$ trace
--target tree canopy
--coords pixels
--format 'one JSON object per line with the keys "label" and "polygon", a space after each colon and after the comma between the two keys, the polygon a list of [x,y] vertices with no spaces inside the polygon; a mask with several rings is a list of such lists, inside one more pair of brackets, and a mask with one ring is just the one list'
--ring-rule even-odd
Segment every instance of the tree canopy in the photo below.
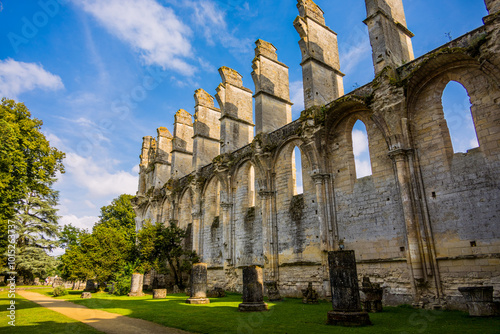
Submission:
{"label": "tree canopy", "polygon": [[[43,121],[31,117],[31,113],[24,104],[3,98],[0,105],[0,232],[6,236],[9,219],[14,222],[16,227],[17,269],[27,276],[42,275],[46,272],[45,264],[52,262],[46,252],[53,249],[56,245],[56,239],[58,232],[56,209],[58,194],[52,187],[57,178],[57,173],[64,173],[63,159],[64,153],[51,146],[49,142],[41,131]],[[7,240],[3,237],[0,243],[0,250],[4,255]]]}

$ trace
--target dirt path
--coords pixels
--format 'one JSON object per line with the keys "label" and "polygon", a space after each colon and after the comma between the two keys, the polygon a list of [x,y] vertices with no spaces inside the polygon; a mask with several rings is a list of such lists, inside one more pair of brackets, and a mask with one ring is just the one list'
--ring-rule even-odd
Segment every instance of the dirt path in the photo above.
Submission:
{"label": "dirt path", "polygon": [[161,325],[140,319],[131,318],[121,315],[99,310],[92,309],[66,301],[54,299],[34,292],[24,290],[16,292],[21,296],[42,306],[89,325],[100,331],[111,334],[147,334],[151,333],[170,334],[188,334],[188,332],[177,329],[165,327]]}

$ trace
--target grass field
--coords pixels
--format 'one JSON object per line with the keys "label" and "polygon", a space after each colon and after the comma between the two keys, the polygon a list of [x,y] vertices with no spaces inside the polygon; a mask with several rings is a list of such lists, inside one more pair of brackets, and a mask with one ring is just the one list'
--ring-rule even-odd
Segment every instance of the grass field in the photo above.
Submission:
{"label": "grass field", "polygon": [[[185,303],[186,296],[182,294],[168,295],[166,300],[153,300],[151,295],[140,297],[118,297],[103,293],[93,294],[92,299],[80,299],[81,292],[71,290],[69,295],[57,298],[70,300],[75,303],[89,307],[151,321],[167,326],[200,333],[355,333],[468,333],[481,334],[500,333],[500,318],[471,318],[465,312],[417,310],[410,307],[386,307],[382,313],[369,314],[374,326],[361,328],[345,328],[326,325],[327,312],[331,309],[331,304],[325,301],[315,305],[303,305],[299,299],[287,299],[283,302],[269,303],[270,311],[259,313],[239,313],[236,308],[241,301],[241,294],[230,294],[224,298],[211,298],[211,303],[207,305],[190,305]],[[51,288],[37,291],[51,296]]]}
{"label": "grass field", "polygon": [[[15,323],[15,328],[7,323],[11,320],[7,316],[9,313],[7,309],[10,302],[7,292],[0,292],[0,333],[25,334],[49,334],[62,333],[75,334],[102,333],[89,326],[55,312],[42,307],[17,295],[15,299],[16,304]],[[50,291],[53,289],[47,289],[44,291]]]}

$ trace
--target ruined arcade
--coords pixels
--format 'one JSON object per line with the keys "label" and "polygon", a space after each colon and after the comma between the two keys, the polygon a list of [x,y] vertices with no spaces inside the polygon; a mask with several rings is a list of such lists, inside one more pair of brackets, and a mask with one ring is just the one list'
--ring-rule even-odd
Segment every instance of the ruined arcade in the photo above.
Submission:
{"label": "ruined arcade", "polygon": [[[298,15],[293,24],[298,33],[302,62],[305,109],[298,120],[292,121],[287,66],[279,61],[277,50],[270,42],[257,39],[251,73],[255,91],[243,86],[241,74],[227,67],[219,68],[221,82],[214,97],[201,88],[194,92],[194,114],[182,109],[175,114],[173,133],[161,126],[156,137],[144,137],[141,155],[139,188],[134,201],[137,230],[147,220],[175,224],[188,231],[190,236],[186,246],[196,251],[207,267],[209,289],[217,286],[242,293],[242,268],[255,265],[263,268],[264,281],[276,283],[282,297],[300,297],[310,281],[321,298],[330,297],[328,251],[355,250],[358,278],[367,277],[384,288],[383,304],[411,303],[424,307],[439,306],[465,308],[458,286],[493,286],[498,299],[500,287],[500,0],[485,0],[489,13],[482,26],[415,60],[411,40],[413,35],[406,25],[402,0],[366,0],[367,24],[372,49],[375,77],[373,81],[345,95],[336,34],[326,23],[322,11],[312,0],[298,0]],[[451,81],[459,82],[467,90],[479,146],[464,153],[454,152],[441,100],[444,88]],[[367,128],[372,175],[360,179],[356,175],[351,129],[359,119]],[[302,157],[303,193],[297,194],[293,153],[298,146]]]}

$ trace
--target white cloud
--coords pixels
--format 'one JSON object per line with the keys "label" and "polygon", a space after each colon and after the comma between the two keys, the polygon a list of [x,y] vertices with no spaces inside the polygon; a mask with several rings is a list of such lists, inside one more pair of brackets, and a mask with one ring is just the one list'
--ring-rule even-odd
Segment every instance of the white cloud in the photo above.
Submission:
{"label": "white cloud", "polygon": [[191,57],[191,44],[188,38],[192,31],[176,15],[172,9],[164,7],[154,0],[72,0],[75,4],[91,15],[112,34],[127,43],[139,53],[147,65],[156,65],[175,70],[187,75],[192,75],[195,69],[183,59]]}
{"label": "white cloud", "polygon": [[140,168],[139,165],[135,165],[132,169],[133,174],[134,173],[138,173],[137,174],[140,172]]}
{"label": "white cloud", "polygon": [[359,29],[354,30],[351,35],[347,40],[340,44],[340,53],[341,69],[344,73],[349,74],[354,70],[355,70],[357,65],[366,57],[371,56],[372,53],[370,44],[369,37],[366,31],[358,28]]}
{"label": "white cloud", "polygon": [[68,215],[63,215],[59,220],[59,225],[62,226],[71,224],[72,225],[80,229],[87,229],[91,230],[94,224],[95,223],[100,219],[96,216],[88,216],[78,217],[74,215],[70,214]]}
{"label": "white cloud", "polygon": [[117,171],[113,173],[109,172],[104,166],[99,165],[90,157],[86,158],[74,153],[67,153],[64,163],[66,167],[66,179],[70,179],[77,185],[87,190],[90,196],[104,197],[105,196],[117,196],[124,193],[135,194],[137,190],[138,182],[138,176],[132,174],[124,171]]}
{"label": "white cloud", "polygon": [[362,131],[354,129],[352,132],[353,152],[355,156],[359,156],[363,153],[368,151],[368,141],[367,134]]}
{"label": "white cloud", "polygon": [[369,160],[363,160],[355,159],[356,172],[356,176],[357,178],[361,178],[367,176],[372,175],[371,164]]}
{"label": "white cloud", "polygon": [[0,60],[0,96],[17,99],[19,94],[37,89],[40,89],[48,91],[61,89],[65,87],[60,77],[47,71],[40,64],[20,62],[10,59]]}
{"label": "white cloud", "polygon": [[230,30],[227,25],[226,18],[226,12],[211,0],[200,0],[198,1],[183,1],[182,4],[193,9],[193,22],[203,33],[206,40],[209,45],[215,45],[217,41],[224,47],[235,53],[244,53],[251,52],[252,42],[249,38],[239,39],[234,35],[234,28]]}

